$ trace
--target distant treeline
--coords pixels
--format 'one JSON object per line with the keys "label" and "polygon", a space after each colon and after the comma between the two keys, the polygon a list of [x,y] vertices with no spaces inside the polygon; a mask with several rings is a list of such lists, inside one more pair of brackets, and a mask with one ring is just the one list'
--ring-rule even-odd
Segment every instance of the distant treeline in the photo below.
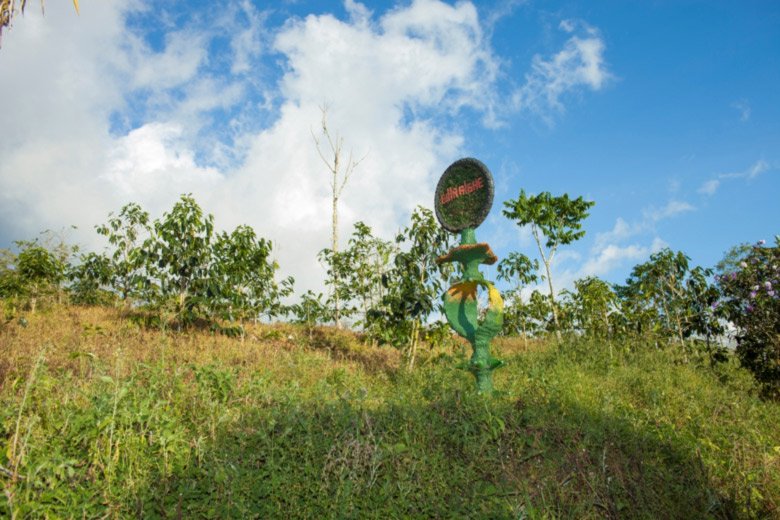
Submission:
{"label": "distant treeline", "polygon": [[[192,197],[186,194],[156,221],[137,204],[128,204],[95,229],[109,241],[104,253],[82,252],[49,234],[34,240],[17,242],[18,252],[0,251],[0,292],[6,321],[23,311],[33,311],[56,302],[80,305],[116,305],[142,313],[160,327],[208,326],[241,335],[245,321],[286,319],[312,327],[334,321],[334,308],[370,341],[413,352],[421,342],[434,343],[450,336],[449,327],[430,318],[441,311],[441,295],[457,277],[450,264],[439,266],[435,260],[454,245],[453,236],[440,228],[431,210],[418,206],[409,223],[391,241],[374,236],[368,225],[358,221],[343,251],[322,250],[318,258],[326,269],[327,296],[307,291],[288,304],[294,294],[293,278],[277,279],[278,264],[272,259],[272,241],[259,237],[250,226],[239,226],[231,232],[214,232],[213,216],[205,214]],[[687,352],[704,351],[714,363],[727,357],[723,339],[728,327],[737,343],[736,355],[773,396],[780,392],[780,236],[772,247],[764,242],[734,246],[714,268],[693,267],[685,253],[665,249],[651,255],[647,262],[635,266],[625,284],[612,284],[592,276],[575,281],[573,289],[554,293],[549,266],[558,247],[583,237],[580,225],[592,203],[544,193],[531,198],[521,192],[517,200],[506,201],[504,215],[520,225],[532,226],[550,290],[546,294],[526,288],[539,282],[539,262],[521,253],[511,251],[498,265],[498,278],[507,283],[503,334],[530,337],[573,335],[597,339],[609,349],[614,344],[656,347],[676,344]]]}

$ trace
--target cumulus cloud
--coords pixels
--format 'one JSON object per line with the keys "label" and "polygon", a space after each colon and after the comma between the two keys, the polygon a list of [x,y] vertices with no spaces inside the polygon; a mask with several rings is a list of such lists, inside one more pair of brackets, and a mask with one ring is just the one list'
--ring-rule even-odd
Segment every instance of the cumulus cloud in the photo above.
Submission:
{"label": "cumulus cloud", "polygon": [[586,262],[581,269],[582,276],[603,276],[611,272],[616,268],[621,267],[628,261],[636,262],[647,256],[651,249],[647,247],[642,247],[635,244],[622,247],[614,244],[609,244],[599,250],[597,254]]}
{"label": "cumulus cloud", "polygon": [[[90,247],[100,245],[92,227],[127,202],[136,201],[157,217],[183,193],[192,193],[223,229],[247,222],[272,241],[284,275],[294,275],[299,289],[321,288],[322,273],[315,254],[328,245],[330,218],[329,173],[316,153],[310,130],[317,131],[323,105],[329,106],[329,128],[345,138],[345,153],[368,154],[346,187],[339,207],[343,241],[356,220],[363,219],[385,238],[406,223],[416,204],[430,205],[437,176],[462,149],[465,140],[458,125],[441,124],[468,109],[494,125],[500,100],[496,87],[501,61],[493,53],[486,27],[473,3],[414,0],[377,15],[357,0],[345,0],[346,20],[327,13],[291,19],[274,28],[268,27],[269,15],[247,0],[230,3],[216,15],[182,23],[160,22],[153,44],[136,18],[153,15],[141,1],[95,3],[77,17],[66,3],[51,3],[44,18],[32,11],[8,33],[0,58],[0,81],[0,96],[6,101],[0,133],[0,239],[4,243],[72,223],[82,228],[77,240]],[[564,95],[582,89],[598,90],[611,78],[604,61],[604,43],[597,31],[579,22],[563,22],[568,38],[561,51],[549,57],[535,56],[524,85],[514,98],[514,108],[536,112],[561,111]]]}
{"label": "cumulus cloud", "polygon": [[[695,210],[693,206],[683,201],[671,200],[665,205],[659,208],[651,206],[643,210],[641,219],[630,223],[621,217],[617,218],[611,230],[597,234],[589,256],[578,271],[569,274],[569,278],[572,282],[576,279],[586,276],[598,276],[603,277],[620,268],[643,261],[647,256],[669,246],[666,242],[656,235],[655,227],[658,222]],[[647,243],[649,236],[653,237],[651,242]]]}
{"label": "cumulus cloud", "polygon": [[[316,153],[310,130],[319,126],[321,104],[329,105],[329,124],[357,154],[369,153],[345,189],[340,208],[342,237],[360,217],[384,236],[391,236],[405,222],[416,204],[430,205],[435,178],[463,145],[463,136],[456,130],[442,130],[433,119],[439,114],[454,115],[465,106],[487,113],[490,101],[484,94],[496,77],[498,67],[473,4],[419,0],[375,18],[363,4],[347,2],[350,20],[341,20],[329,14],[289,20],[271,38],[263,39],[264,15],[245,2],[232,11],[236,18],[216,20],[216,27],[236,26],[227,44],[231,54],[227,75],[218,74],[212,43],[222,36],[211,27],[183,26],[167,33],[154,49],[125,24],[139,4],[102,4],[83,11],[77,29],[63,21],[68,13],[60,6],[52,6],[45,19],[28,15],[14,30],[0,56],[0,70],[15,70],[0,80],[0,95],[18,100],[5,114],[14,125],[0,125],[0,188],[3,240],[29,236],[44,228],[73,223],[82,227],[81,241],[95,243],[92,227],[126,202],[136,201],[158,216],[182,193],[192,192],[223,228],[247,222],[272,241],[284,273],[295,275],[301,289],[320,286],[323,273],[316,262],[316,251],[328,245],[330,214],[329,174]],[[274,121],[263,128],[254,127],[230,110],[267,99],[260,90],[267,85],[249,74],[257,57],[252,50],[259,41],[280,58],[283,69],[278,84]],[[226,166],[213,158],[222,150],[217,145],[206,162],[200,159],[209,140],[220,141],[211,125],[217,110],[243,151],[241,161]],[[113,127],[118,116],[123,122],[118,131]]]}
{"label": "cumulus cloud", "polygon": [[605,44],[598,31],[593,27],[570,20],[563,20],[560,25],[560,29],[568,34],[575,33],[578,26],[582,27],[579,34],[573,34],[566,42],[563,49],[548,59],[538,54],[533,59],[531,70],[525,77],[525,84],[514,94],[513,103],[518,109],[533,111],[549,121],[549,112],[559,112],[563,110],[562,96],[585,88],[599,91],[613,76],[608,70],[604,58]]}

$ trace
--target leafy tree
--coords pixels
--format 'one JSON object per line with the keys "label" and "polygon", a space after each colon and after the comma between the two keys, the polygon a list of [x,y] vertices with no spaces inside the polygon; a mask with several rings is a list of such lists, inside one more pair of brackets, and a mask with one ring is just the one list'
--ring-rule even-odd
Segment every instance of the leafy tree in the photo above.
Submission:
{"label": "leafy tree", "polygon": [[[680,344],[684,344],[685,332],[683,328],[683,319],[686,303],[685,279],[689,270],[689,258],[682,252],[675,253],[666,248],[651,255],[647,262],[636,265],[626,282],[626,286],[620,295],[629,300],[634,309],[633,314],[641,314],[635,311],[649,308],[652,312],[653,329],[665,338],[676,337]],[[644,318],[648,317],[646,312]]]}
{"label": "leafy tree", "polygon": [[116,296],[110,289],[113,276],[112,260],[101,254],[89,253],[81,256],[79,263],[70,267],[67,276],[70,282],[69,288],[71,303],[86,305],[106,305],[113,302]]}
{"label": "leafy tree", "polygon": [[213,245],[213,257],[211,278],[207,293],[211,306],[226,319],[242,321],[249,319],[255,320],[262,315],[272,318],[286,312],[280,300],[290,295],[294,280],[290,277],[277,284],[273,277],[279,265],[270,259],[272,245],[270,241],[258,237],[252,228],[244,225],[237,228],[229,234],[225,232],[218,235]]}
{"label": "leafy tree", "polygon": [[537,272],[539,268],[539,261],[529,259],[526,255],[516,252],[511,252],[508,256],[500,261],[497,267],[498,279],[511,283],[511,288],[505,295],[504,299],[507,304],[504,316],[504,332],[512,334],[522,333],[524,344],[527,348],[527,340],[529,321],[530,316],[522,300],[522,289],[527,286],[538,281]]}
{"label": "leafy tree", "polygon": [[17,295],[27,297],[31,311],[35,312],[38,304],[42,299],[53,298],[59,293],[60,285],[65,276],[65,264],[53,253],[35,242],[25,242],[21,241],[16,243],[23,248],[17,256],[14,274],[17,280],[12,284],[18,291]]}
{"label": "leafy tree", "polygon": [[151,235],[151,230],[148,213],[135,203],[131,203],[124,206],[120,211],[119,215],[115,216],[111,212],[107,223],[96,227],[97,232],[107,238],[109,243],[115,249],[110,257],[111,261],[111,286],[118,291],[120,298],[128,304],[133,296],[137,294],[138,288],[142,286],[146,276],[144,269],[145,256],[142,247]]}
{"label": "leafy tree", "polygon": [[651,255],[649,260],[634,267],[625,285],[616,287],[623,319],[622,328],[647,339],[664,341],[673,338],[681,345],[690,347],[686,340],[692,337],[706,337],[708,344],[711,336],[720,333],[721,327],[711,308],[718,295],[708,280],[713,270],[698,267],[690,268],[690,259],[683,252],[674,252],[667,248]]}
{"label": "leafy tree", "polygon": [[154,233],[143,243],[142,252],[147,277],[144,281],[143,290],[146,301],[162,314],[169,312],[181,323],[192,323],[196,318],[208,316],[209,303],[208,297],[218,294],[210,284],[212,256],[211,243],[213,235],[213,215],[205,215],[191,195],[183,195],[170,211],[154,222]]}
{"label": "leafy tree", "polygon": [[[736,353],[742,364],[752,372],[757,381],[762,384],[765,394],[776,399],[780,398],[780,236],[777,236],[773,247],[767,247],[762,240],[749,249],[732,250],[720,265],[735,270],[721,271],[717,278],[722,297],[718,311],[737,327],[737,346]],[[734,258],[737,262],[727,262]]]}
{"label": "leafy tree", "polygon": [[577,309],[576,314],[581,327],[585,334],[595,338],[605,339],[611,336],[611,324],[610,315],[617,303],[617,295],[610,284],[594,276],[590,276],[574,282],[576,292],[574,298]]}
{"label": "leafy tree", "polygon": [[[326,284],[331,286],[331,295],[337,295],[341,304],[340,314],[343,318],[358,314],[357,325],[361,325],[366,332],[368,325],[366,317],[369,310],[379,304],[384,296],[385,290],[381,278],[389,271],[392,258],[396,248],[392,243],[373,236],[371,228],[362,222],[357,222],[347,248],[343,252],[335,253],[328,248],[320,252],[319,259],[327,266],[328,272]],[[329,305],[333,306],[333,301],[329,299]]]}
{"label": "leafy tree", "polygon": [[16,256],[11,250],[5,249],[0,249],[0,297],[7,298],[15,294],[19,291],[18,284],[18,278],[15,272],[16,260]]}
{"label": "leafy tree", "polygon": [[309,290],[301,296],[299,303],[295,304],[291,306],[291,311],[294,317],[292,322],[304,325],[308,333],[309,339],[311,340],[314,327],[319,324],[324,323],[332,319],[331,311],[327,305],[322,301],[322,293],[316,294]]}
{"label": "leafy tree", "polygon": [[537,290],[533,290],[529,298],[529,302],[526,306],[528,319],[528,330],[531,335],[536,335],[550,331],[553,323],[550,302],[549,298],[545,296]]}
{"label": "leafy tree", "polygon": [[724,332],[724,328],[720,322],[718,314],[715,312],[720,294],[717,287],[709,281],[715,270],[702,268],[697,266],[689,272],[686,282],[686,299],[685,312],[683,319],[685,330],[688,335],[694,334],[706,337],[706,345],[713,362],[717,356],[719,360],[725,360],[722,356],[722,349],[712,347],[711,340],[713,336],[719,336]]}
{"label": "leafy tree", "polygon": [[449,251],[452,236],[439,226],[431,210],[418,206],[411,217],[411,224],[397,235],[396,242],[399,249],[394,258],[393,268],[383,275],[384,294],[381,304],[370,310],[368,314],[368,325],[380,339],[406,349],[409,369],[413,368],[417,350],[426,320],[437,307],[443,289],[451,268],[446,265],[438,266],[435,259]]}
{"label": "leafy tree", "polygon": [[560,341],[560,326],[556,305],[551,270],[551,265],[558,247],[562,245],[567,245],[581,238],[586,233],[581,228],[581,223],[589,214],[589,209],[596,203],[584,200],[581,196],[571,200],[567,194],[557,197],[552,196],[548,191],[532,196],[527,196],[523,189],[517,199],[506,201],[504,205],[503,215],[515,221],[518,226],[530,225],[535,240],[544,266],[548,283],[550,303],[557,336]]}

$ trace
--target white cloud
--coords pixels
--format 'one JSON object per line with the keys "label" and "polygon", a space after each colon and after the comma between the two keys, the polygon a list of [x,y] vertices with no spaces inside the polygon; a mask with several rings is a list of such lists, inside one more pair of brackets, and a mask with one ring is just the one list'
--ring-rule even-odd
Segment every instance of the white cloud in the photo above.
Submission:
{"label": "white cloud", "polygon": [[[547,60],[538,54],[533,58],[532,69],[526,76],[526,82],[515,94],[513,100],[515,107],[537,113],[549,121],[548,111],[563,111],[562,97],[581,88],[588,88],[592,90],[600,90],[612,77],[606,66],[604,58],[605,45],[603,40],[596,29],[585,25],[583,34],[571,36],[565,44],[563,49]],[[564,20],[559,27],[569,34],[575,29],[574,21]]]}
{"label": "white cloud", "polygon": [[572,20],[566,19],[567,20],[562,20],[559,25],[559,28],[565,32],[570,33],[574,32],[575,28],[575,24]]}
{"label": "white cloud", "polygon": [[134,52],[130,57],[131,62],[129,65],[132,72],[132,86],[136,88],[167,89],[179,86],[194,78],[199,68],[207,58],[206,44],[206,35],[189,31],[178,31],[167,34],[165,48],[162,52],[156,53],[137,39],[134,40]]}
{"label": "white cloud", "polygon": [[606,232],[598,233],[595,240],[594,249],[601,250],[609,244],[622,241],[643,231],[643,225],[634,223],[630,224],[621,217],[618,217],[612,230]]}
{"label": "white cloud", "polygon": [[650,248],[638,246],[634,244],[622,247],[615,244],[609,244],[602,248],[597,255],[589,259],[582,267],[580,271],[582,276],[604,276],[611,272],[615,269],[622,266],[629,261],[637,262],[647,256],[650,252]]}
{"label": "white cloud", "polygon": [[[284,274],[295,275],[300,290],[321,287],[322,273],[315,254],[329,243],[330,210],[327,171],[314,150],[310,129],[319,125],[319,104],[328,103],[331,129],[344,136],[347,148],[368,156],[347,185],[340,207],[340,232],[344,243],[355,219],[365,219],[381,236],[390,237],[405,222],[416,204],[430,205],[435,179],[464,144],[459,130],[442,130],[423,114],[452,115],[465,106],[487,113],[492,102],[487,93],[499,68],[482,31],[475,7],[467,1],[453,6],[435,0],[419,0],[374,19],[362,4],[347,2],[352,21],[342,21],[328,14],[287,21],[273,39],[263,40],[263,16],[244,3],[241,28],[228,41],[228,68],[239,79],[216,75],[212,41],[224,31],[206,27],[179,27],[165,37],[162,50],[154,50],[123,23],[126,12],[138,4],[102,3],[83,10],[77,27],[66,22],[67,5],[52,5],[45,19],[28,16],[9,33],[0,56],[0,70],[13,70],[15,74],[0,76],[0,96],[16,101],[7,105],[4,114],[13,125],[0,125],[0,216],[2,240],[32,236],[42,229],[73,223],[81,227],[80,241],[98,243],[92,226],[105,220],[106,214],[133,199],[158,217],[182,193],[192,192],[205,210],[215,214],[219,228],[248,223],[272,241]],[[285,59],[273,124],[258,129],[237,116],[228,123],[244,153],[240,162],[228,167],[214,157],[229,152],[208,142],[213,135],[210,112],[256,102],[250,97],[264,81],[251,68],[257,58],[250,49],[259,40]],[[113,135],[109,122],[117,113],[138,121],[120,135]],[[215,167],[204,166],[198,157],[205,153]],[[136,100],[139,90],[151,93]],[[216,20],[219,28],[232,22]]]}
{"label": "white cloud", "polygon": [[746,179],[752,179],[769,170],[770,166],[765,160],[760,160],[755,163],[747,170],[746,175]]}
{"label": "white cloud", "polygon": [[148,209],[158,214],[168,207],[176,196],[182,192],[182,187],[186,187],[185,191],[194,193],[201,200],[223,181],[223,176],[212,168],[203,168],[196,165],[193,155],[181,138],[183,132],[181,127],[175,124],[150,123],[130,132],[128,135],[117,140],[109,153],[108,164],[105,173],[99,177],[112,185],[112,190],[119,199],[128,201],[143,200]]}
{"label": "white cloud", "polygon": [[698,190],[699,193],[710,196],[716,192],[720,185],[720,180],[716,179],[710,179],[702,184]]}
{"label": "white cloud", "polygon": [[[356,219],[364,219],[380,236],[389,237],[407,222],[415,204],[430,205],[436,178],[464,146],[462,130],[436,122],[469,107],[494,124],[499,103],[495,88],[500,68],[474,4],[465,1],[453,5],[435,0],[415,0],[378,17],[356,0],[345,0],[348,21],[326,14],[289,20],[274,33],[266,26],[268,17],[244,0],[207,22],[170,26],[160,48],[152,48],[125,19],[143,7],[141,2],[105,2],[83,7],[77,25],[68,3],[51,3],[45,19],[31,12],[6,35],[0,57],[0,79],[0,97],[6,101],[0,133],[0,240],[30,237],[42,229],[77,223],[82,230],[77,240],[94,246],[99,242],[92,227],[128,201],[138,202],[157,217],[182,193],[192,193],[223,229],[247,222],[272,241],[284,274],[296,276],[298,289],[321,288],[322,274],[315,253],[328,244],[330,217],[328,173],[316,153],[309,129],[318,127],[321,104],[329,104],[330,128],[344,137],[347,149],[369,154],[347,186],[340,204],[340,232],[344,243]],[[560,52],[547,58],[535,56],[526,84],[515,97],[515,108],[534,111],[561,110],[564,95],[582,88],[597,90],[611,77],[603,61],[604,43],[595,30],[570,21],[573,32]],[[262,53],[274,53],[283,70],[277,86],[268,76],[270,65],[261,66]],[[511,231],[524,243],[532,243],[528,228]],[[251,120],[260,113],[274,117],[259,124]],[[219,38],[225,54],[214,55]],[[215,127],[218,112],[222,127]]]}
{"label": "white cloud", "polygon": [[244,24],[234,22],[235,14],[223,24],[226,30],[232,33],[230,44],[234,54],[231,69],[231,74],[247,74],[251,72],[254,63],[266,50],[266,43],[264,37],[265,25],[267,14],[257,10],[249,0],[243,0],[239,6],[239,13],[245,20]]}
{"label": "white cloud", "polygon": [[708,180],[703,183],[698,190],[699,193],[708,196],[714,195],[722,183],[723,180],[740,179],[752,180],[766,172],[775,170],[772,165],[763,159],[760,159],[743,171],[719,174],[714,178]]}
{"label": "white cloud", "polygon": [[673,217],[682,213],[689,212],[695,210],[696,208],[690,204],[684,201],[675,200],[671,200],[664,206],[660,208],[651,207],[644,211],[645,218],[652,222],[656,222]]}

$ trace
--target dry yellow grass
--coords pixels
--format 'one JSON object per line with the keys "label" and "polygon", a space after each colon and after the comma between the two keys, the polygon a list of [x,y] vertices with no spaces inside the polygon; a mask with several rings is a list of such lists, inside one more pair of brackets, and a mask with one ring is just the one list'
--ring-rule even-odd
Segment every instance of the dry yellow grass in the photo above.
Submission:
{"label": "dry yellow grass", "polygon": [[[116,368],[123,377],[139,363],[149,364],[163,361],[172,367],[191,364],[200,366],[215,363],[239,368],[237,377],[257,371],[267,371],[275,376],[291,371],[302,358],[301,351],[306,351],[305,360],[308,378],[327,375],[336,365],[347,371],[386,372],[396,370],[400,363],[400,353],[393,348],[374,347],[361,343],[355,334],[326,327],[317,327],[311,331],[312,339],[302,327],[286,324],[248,324],[244,339],[226,336],[216,332],[195,329],[179,332],[165,332],[140,325],[128,319],[127,313],[118,309],[68,306],[56,307],[5,323],[0,329],[0,392],[8,382],[27,375],[41,352],[45,352],[45,361],[50,370],[67,371],[80,376],[87,375],[97,367],[109,367],[112,374]],[[123,361],[117,364],[118,356]]]}

